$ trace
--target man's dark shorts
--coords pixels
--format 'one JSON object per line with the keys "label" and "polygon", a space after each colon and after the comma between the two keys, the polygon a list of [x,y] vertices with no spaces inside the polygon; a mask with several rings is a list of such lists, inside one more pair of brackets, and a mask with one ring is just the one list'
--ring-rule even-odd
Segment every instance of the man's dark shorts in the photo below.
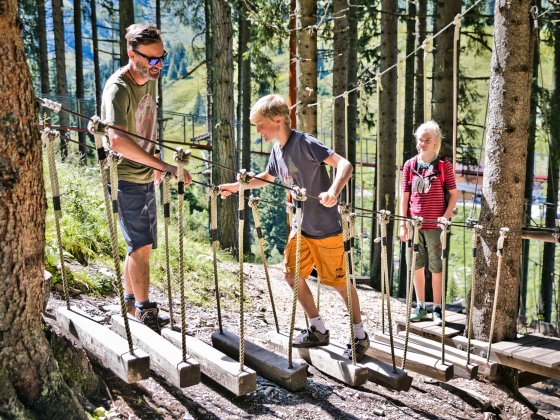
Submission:
{"label": "man's dark shorts", "polygon": [[124,181],[119,181],[118,203],[119,209],[119,224],[124,237],[127,243],[127,250],[128,254],[139,248],[152,244],[153,249],[157,248],[157,223],[156,200],[154,183],[141,184]]}

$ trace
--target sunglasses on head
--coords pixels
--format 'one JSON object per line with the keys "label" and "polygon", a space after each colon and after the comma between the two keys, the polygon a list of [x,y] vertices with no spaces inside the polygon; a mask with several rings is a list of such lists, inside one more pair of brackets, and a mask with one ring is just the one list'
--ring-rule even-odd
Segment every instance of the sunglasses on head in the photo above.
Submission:
{"label": "sunglasses on head", "polygon": [[162,63],[163,63],[166,56],[167,56],[167,52],[165,50],[164,53],[161,57],[150,57],[145,55],[137,50],[133,50],[133,51],[141,56],[149,62],[147,63],[151,66],[155,66],[161,62]]}

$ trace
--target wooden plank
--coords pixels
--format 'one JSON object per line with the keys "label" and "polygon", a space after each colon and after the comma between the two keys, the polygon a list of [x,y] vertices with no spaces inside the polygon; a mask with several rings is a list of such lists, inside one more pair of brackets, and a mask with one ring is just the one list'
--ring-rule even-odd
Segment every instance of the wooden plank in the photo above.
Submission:
{"label": "wooden plank", "polygon": [[56,311],[57,322],[63,332],[71,339],[75,339],[104,366],[110,370],[127,383],[133,383],[150,377],[150,359],[148,354],[140,349],[134,349],[134,354],[130,353],[127,341],[106,327],[94,321],[78,308],[72,306],[70,310],[64,307],[59,307]]}
{"label": "wooden plank", "polygon": [[[492,361],[488,362],[486,359],[471,353],[470,362],[478,366],[478,374],[489,379],[495,378],[498,364]],[[409,341],[423,346],[424,347],[434,350],[439,350],[441,347],[440,343],[414,334],[409,334]],[[467,358],[467,352],[463,351],[451,346],[446,346],[446,354],[450,354],[459,358],[466,362]],[[398,333],[398,338],[405,339],[405,331]]]}
{"label": "wooden plank", "polygon": [[[150,358],[151,364],[163,372],[164,377],[177,387],[182,388],[197,385],[200,381],[200,365],[194,358],[189,357],[183,362],[182,352],[176,347],[160,335],[138,321],[129,317],[129,325],[134,344],[149,354]],[[118,315],[113,315],[111,319],[111,328],[122,337],[126,337],[125,326],[122,316]]]}
{"label": "wooden plank", "polygon": [[397,367],[395,373],[392,366],[392,365],[366,355],[364,355],[359,363],[368,369],[368,380],[396,391],[409,391],[413,378],[409,376],[406,372]]}
{"label": "wooden plank", "polygon": [[549,368],[540,364],[536,364],[532,362],[529,362],[514,358],[514,357],[501,354],[495,354],[496,360],[500,364],[521,370],[531,372],[538,375],[545,376],[552,379],[560,380],[560,369],[556,368]]}
{"label": "wooden plank", "polygon": [[543,358],[557,352],[560,348],[557,343],[552,342],[549,340],[544,340],[544,342],[540,341],[537,346],[529,345],[525,346],[519,349],[512,354],[511,354],[514,358],[526,361],[536,362],[542,358]]}
{"label": "wooden plank", "polygon": [[[532,348],[539,347],[549,342],[543,338],[540,339],[535,341],[526,342],[516,341],[514,346],[510,346],[506,347],[498,346],[497,347],[496,351],[498,351],[502,354],[509,356],[514,356],[516,352],[521,351],[527,350],[528,348]],[[494,343],[492,346],[492,350],[494,350]]]}
{"label": "wooden plank", "polygon": [[[423,355],[408,351],[407,356],[406,369],[444,382],[453,379],[453,365],[449,363],[443,365],[439,359]],[[391,348],[387,345],[376,341],[372,341],[372,345],[365,354],[369,356],[387,363],[392,363]],[[404,354],[403,350],[395,348],[395,359],[398,366],[402,366],[402,361]]]}
{"label": "wooden plank", "polygon": [[[446,346],[445,361],[453,364],[454,377],[458,377],[468,379],[475,379],[478,372],[478,366],[474,364],[467,364],[465,360],[451,354],[446,350],[451,346]],[[438,348],[424,347],[423,345],[412,342],[409,338],[408,350],[418,354],[421,354],[439,359],[441,358],[441,346]],[[374,340],[390,346],[390,338],[388,335],[380,333],[375,333]],[[404,349],[405,341],[399,337],[394,337],[394,346],[400,349]]]}
{"label": "wooden plank", "polygon": [[[307,385],[307,365],[301,365],[297,363],[292,363],[292,368],[288,368],[288,359],[253,343],[245,339],[244,348],[244,362],[253,369],[260,375],[274,382],[291,391],[296,391],[303,388]],[[239,360],[239,337],[231,332],[224,330],[223,334],[218,331],[213,333],[211,338],[214,347],[236,360]]]}
{"label": "wooden plank", "polygon": [[[359,386],[364,384],[368,378],[368,369],[359,364],[353,365],[351,361],[343,357],[344,347],[332,345],[305,349],[299,348],[293,348],[293,356],[301,358],[322,372],[334,378],[351,386]],[[287,335],[274,332],[268,334],[268,342],[270,347],[275,350],[284,354],[288,354],[289,337]]]}
{"label": "wooden plank", "polygon": [[[185,338],[186,344],[186,349],[188,354],[198,360],[202,374],[208,377],[237,396],[246,395],[256,390],[256,373],[251,369],[247,367],[240,373],[238,362],[209,345],[196,338],[187,335]],[[182,345],[182,340],[181,333],[165,328],[162,331],[162,336],[180,349]]]}

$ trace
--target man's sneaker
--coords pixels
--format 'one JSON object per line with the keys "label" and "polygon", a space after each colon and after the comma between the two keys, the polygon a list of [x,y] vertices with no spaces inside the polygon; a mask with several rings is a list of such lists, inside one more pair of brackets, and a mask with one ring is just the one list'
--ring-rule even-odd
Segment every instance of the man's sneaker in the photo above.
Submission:
{"label": "man's sneaker", "polygon": [[410,321],[413,322],[417,322],[422,320],[427,314],[427,310],[425,308],[419,307],[415,307],[417,308],[414,308],[413,312],[410,318]]}
{"label": "man's sneaker", "polygon": [[158,309],[156,303],[150,303],[140,308],[136,308],[135,316],[140,322],[159,334],[161,334],[160,327],[158,323]]}
{"label": "man's sneaker", "polygon": [[441,307],[436,307],[432,312],[432,321],[434,325],[438,326],[442,324],[442,312]]}
{"label": "man's sneaker", "polygon": [[325,346],[329,345],[330,339],[330,335],[328,330],[323,334],[316,330],[315,326],[311,325],[308,329],[301,332],[298,336],[294,338],[292,345],[295,348],[306,348],[320,346]]}
{"label": "man's sneaker", "polygon": [[[356,361],[360,361],[370,346],[370,342],[367,332],[363,339],[355,338],[355,347]],[[347,348],[342,356],[350,360],[352,359],[352,348],[351,344],[347,344]]]}
{"label": "man's sneaker", "polygon": [[[130,299],[125,301],[126,309],[129,315],[135,316],[136,314],[135,300],[134,299]],[[162,327],[170,323],[170,317],[167,315],[161,314],[160,316],[158,313],[158,323],[160,327]]]}

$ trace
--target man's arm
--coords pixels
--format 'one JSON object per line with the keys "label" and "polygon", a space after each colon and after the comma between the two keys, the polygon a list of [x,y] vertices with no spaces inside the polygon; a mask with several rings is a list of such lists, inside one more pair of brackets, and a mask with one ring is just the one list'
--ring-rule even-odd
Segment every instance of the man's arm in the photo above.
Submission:
{"label": "man's arm", "polygon": [[335,177],[331,186],[327,192],[323,192],[319,195],[320,203],[327,207],[332,207],[337,204],[337,199],[345,185],[347,184],[352,175],[353,168],[349,161],[336,153],[334,153],[323,161],[323,162],[335,168],[336,170]]}
{"label": "man's arm", "polygon": [[[254,189],[263,187],[274,181],[275,177],[271,175],[265,171],[252,178],[248,184],[247,188]],[[239,190],[239,182],[230,183],[224,184],[219,185],[221,197],[223,199],[236,192]]]}

